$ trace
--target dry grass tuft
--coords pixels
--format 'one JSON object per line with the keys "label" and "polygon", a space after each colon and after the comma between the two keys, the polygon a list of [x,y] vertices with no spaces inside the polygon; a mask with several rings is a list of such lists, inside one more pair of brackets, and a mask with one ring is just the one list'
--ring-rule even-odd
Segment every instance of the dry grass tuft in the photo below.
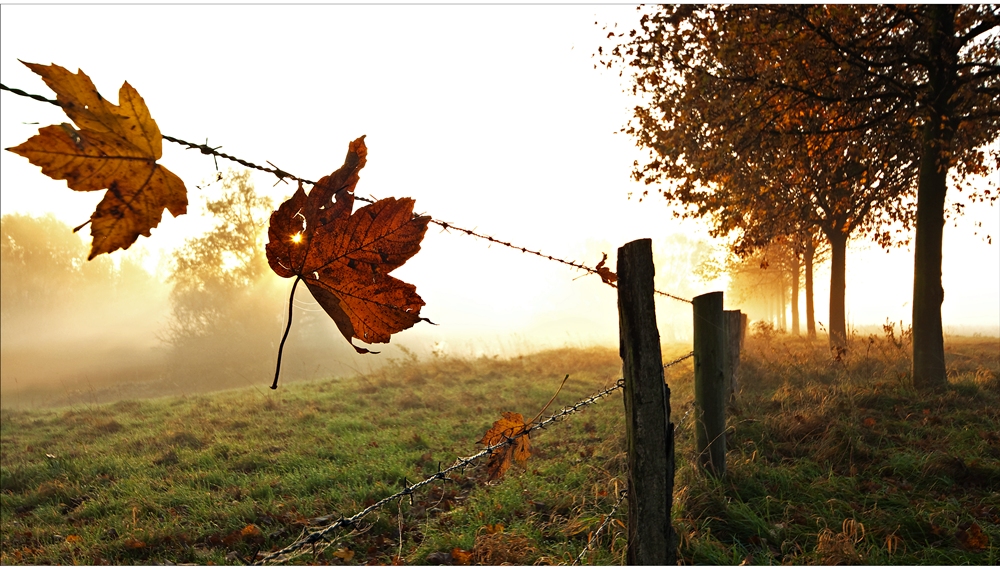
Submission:
{"label": "dry grass tuft", "polygon": [[858,551],[857,546],[862,543],[865,537],[865,530],[864,525],[852,519],[845,519],[842,524],[842,530],[836,533],[826,527],[818,534],[816,551],[821,555],[822,565],[840,565],[863,564],[864,560],[862,554]]}
{"label": "dry grass tuft", "polygon": [[490,533],[482,532],[477,535],[472,553],[472,563],[479,565],[531,565],[538,557],[538,550],[533,541],[526,537],[503,532]]}

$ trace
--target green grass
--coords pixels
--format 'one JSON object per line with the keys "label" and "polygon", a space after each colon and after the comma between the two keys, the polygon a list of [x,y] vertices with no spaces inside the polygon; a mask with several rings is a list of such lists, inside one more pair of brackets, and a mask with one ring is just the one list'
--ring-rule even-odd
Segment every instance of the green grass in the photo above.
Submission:
{"label": "green grass", "polygon": [[[614,383],[621,370],[616,349],[566,349],[513,358],[404,360],[366,377],[284,385],[277,392],[249,390],[48,410],[0,411],[0,562],[7,564],[197,563],[236,564],[291,542],[305,529],[357,511],[477,449],[476,442],[504,410],[533,417],[568,372],[571,376],[550,412]],[[994,339],[948,343],[949,389],[922,393],[908,386],[907,346],[887,338],[857,339],[848,354],[834,360],[823,343],[777,338],[751,338],[744,353],[739,403],[729,419],[727,477],[718,482],[704,478],[693,465],[691,360],[668,370],[674,419],[679,425],[674,519],[685,564],[998,564],[1000,552],[1000,347]],[[385,563],[432,564],[454,553],[473,562],[492,564],[572,563],[612,507],[625,480],[623,405],[617,394],[532,437],[532,459],[491,484],[480,465],[369,517],[361,529],[340,534],[329,547],[296,559],[296,563]],[[623,564],[627,501],[584,560],[591,564]],[[690,349],[674,345],[663,352],[666,361]],[[977,548],[977,529],[989,544]]]}
{"label": "green grass", "polygon": [[[88,563],[233,563],[290,543],[320,515],[350,515],[400,488],[404,478],[412,483],[478,450],[477,441],[504,410],[532,417],[555,392],[565,373],[572,375],[551,410],[556,410],[615,382],[621,365],[614,350],[567,350],[509,359],[401,361],[370,377],[284,385],[277,392],[246,390],[65,409],[1,412],[0,562],[34,564]],[[352,553],[352,562],[388,562],[401,553],[403,562],[422,564],[431,552],[473,548],[484,525],[502,523],[505,538],[530,540],[530,546],[519,548],[515,561],[525,562],[544,555],[564,558],[581,550],[587,533],[564,534],[558,520],[586,515],[600,523],[599,512],[610,509],[606,476],[593,476],[593,470],[614,458],[614,430],[623,424],[621,401],[610,398],[535,437],[536,455],[524,469],[514,468],[502,483],[487,487],[483,468],[474,468],[402,504],[384,508],[365,531],[331,547],[317,560],[327,562]],[[402,508],[403,543],[400,551],[398,510]],[[581,531],[595,524],[580,522]]]}
{"label": "green grass", "polygon": [[[729,418],[727,475],[722,481],[709,481],[690,468],[679,469],[678,485],[683,487],[675,513],[685,561],[701,564],[814,564],[995,565],[1000,563],[1000,380],[1000,346],[995,339],[948,342],[947,361],[950,385],[941,391],[916,391],[908,384],[908,345],[886,337],[856,340],[838,362],[822,344],[790,339],[751,339],[743,355],[742,385],[738,406]],[[984,548],[974,537],[978,531],[989,542]]]}

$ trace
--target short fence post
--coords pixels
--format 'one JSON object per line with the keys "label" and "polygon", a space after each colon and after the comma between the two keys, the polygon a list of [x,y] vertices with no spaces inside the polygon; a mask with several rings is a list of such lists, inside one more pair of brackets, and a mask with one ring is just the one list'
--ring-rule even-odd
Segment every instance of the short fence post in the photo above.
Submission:
{"label": "short fence post", "polygon": [[665,383],[653,297],[653,281],[654,271],[650,238],[629,242],[618,250],[617,268],[620,335],[620,352],[623,362],[628,462],[628,524],[627,565],[676,565],[676,538],[671,525],[671,515],[674,468],[673,426],[670,422],[669,390]]}
{"label": "short fence post", "polygon": [[740,356],[742,341],[742,313],[737,310],[724,311],[725,373],[727,398],[730,403],[734,403],[739,386],[738,378],[739,374]]}
{"label": "short fence post", "polygon": [[694,353],[696,442],[700,466],[711,475],[721,478],[725,473],[725,405],[726,397],[725,354],[723,304],[723,292],[712,292],[693,298]]}

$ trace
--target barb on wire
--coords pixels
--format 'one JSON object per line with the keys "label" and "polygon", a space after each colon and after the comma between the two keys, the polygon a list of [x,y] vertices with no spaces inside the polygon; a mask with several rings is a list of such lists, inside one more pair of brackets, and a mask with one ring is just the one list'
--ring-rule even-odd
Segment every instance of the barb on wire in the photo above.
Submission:
{"label": "barb on wire", "polygon": [[[197,144],[163,134],[161,138],[214,157],[220,157],[237,163],[245,167],[272,174],[278,178],[278,183],[292,180],[312,185],[316,185],[314,181],[299,177],[280,169],[270,162],[270,168],[218,151],[221,146],[213,148],[205,144]],[[460,227],[449,222],[434,219],[430,221],[446,230],[453,230],[519,251],[585,271],[590,274],[602,276],[598,269],[575,261],[567,260],[554,256],[481,233],[474,230]],[[22,90],[8,87],[0,83],[0,88],[18,95],[49,103],[57,106],[61,106],[60,102],[38,95],[30,94]],[[654,290],[655,294],[683,302],[690,303],[693,301],[662,291]],[[376,200],[356,195],[355,199],[368,203],[375,203]],[[613,288],[617,288],[613,282],[609,282],[601,278],[604,282]]]}
{"label": "barb on wire", "polygon": [[[387,504],[413,494],[413,492],[437,480],[446,481],[450,479],[447,475],[456,470],[464,469],[497,449],[515,443],[517,436],[488,446],[471,456],[458,458],[452,465],[433,474],[420,482],[409,484],[404,480],[404,488],[389,496],[385,497],[350,517],[342,517],[323,528],[306,534],[288,546],[268,554],[255,562],[256,566],[272,561],[287,561],[304,550],[307,546],[314,546],[318,543],[325,540],[339,528],[354,527],[363,518]],[[615,385],[598,392],[552,415],[539,423],[531,425],[523,432],[526,434],[536,429],[543,429],[586,406],[594,403],[623,387],[623,381],[619,380]]]}
{"label": "barb on wire", "polygon": [[664,370],[665,369],[677,364],[689,358],[693,357],[694,353],[692,350],[691,352],[672,361],[663,365]]}
{"label": "barb on wire", "polygon": [[612,519],[617,510],[625,499],[627,495],[627,489],[622,489],[618,500],[607,515],[602,523],[592,535],[587,544],[574,561],[574,565],[579,564],[584,556],[592,547],[602,532]]}

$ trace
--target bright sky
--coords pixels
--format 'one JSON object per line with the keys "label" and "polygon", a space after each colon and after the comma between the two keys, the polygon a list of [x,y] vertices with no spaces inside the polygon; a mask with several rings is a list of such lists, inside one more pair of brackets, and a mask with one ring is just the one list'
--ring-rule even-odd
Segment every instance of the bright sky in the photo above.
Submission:
{"label": "bright sky", "polygon": [[[646,188],[630,180],[631,163],[642,156],[625,135],[615,133],[628,121],[632,104],[617,73],[594,69],[591,55],[607,33],[600,29],[607,22],[629,30],[637,16],[629,6],[4,6],[0,7],[0,78],[5,85],[52,96],[41,80],[16,60],[83,69],[112,102],[125,79],[140,92],[163,133],[213,147],[260,164],[271,162],[299,176],[315,180],[341,166],[348,142],[365,133],[370,155],[357,190],[359,196],[414,197],[419,212],[557,256],[596,264],[605,251],[614,265],[615,248],[635,238],[651,237],[655,244],[675,232],[706,238],[704,226],[674,221],[662,199],[628,200]],[[573,281],[580,272],[431,226],[420,253],[394,274],[415,284],[427,304],[422,313],[440,326],[420,325],[398,337],[416,346],[444,339],[462,348],[480,344],[513,351],[564,344],[617,343],[616,295],[593,275]],[[1000,328],[1000,217],[996,208],[973,207],[945,233],[945,325]],[[912,252],[902,249],[887,253],[861,242],[848,255],[849,320],[856,325],[910,319]],[[17,155],[0,151],[0,212],[51,213],[74,226],[86,221],[101,195],[72,192]],[[212,158],[165,141],[162,163],[186,181],[193,214],[174,219],[167,213],[151,238],[138,241],[152,252],[175,246],[206,227],[198,215],[202,199],[196,185],[215,176]],[[22,143],[42,126],[68,121],[58,108],[3,92],[0,139],[4,148]],[[295,189],[260,172],[255,185],[281,202]],[[817,319],[826,322],[828,272],[817,274]],[[972,234],[976,221],[995,239],[992,246]],[[657,271],[689,271],[691,267],[658,267]]]}

